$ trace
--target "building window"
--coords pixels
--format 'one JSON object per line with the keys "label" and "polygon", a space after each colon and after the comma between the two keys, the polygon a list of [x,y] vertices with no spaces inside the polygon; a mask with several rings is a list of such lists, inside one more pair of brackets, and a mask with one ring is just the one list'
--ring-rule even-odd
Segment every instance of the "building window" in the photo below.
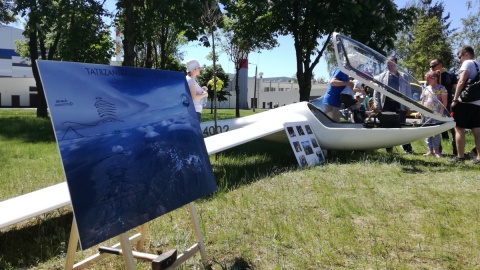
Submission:
{"label": "building window", "polygon": [[269,87],[264,87],[264,92],[269,92]]}
{"label": "building window", "polygon": [[275,89],[277,88],[273,87],[269,90],[273,92],[277,90]]}
{"label": "building window", "polygon": [[284,91],[284,88],[279,88],[279,91]]}

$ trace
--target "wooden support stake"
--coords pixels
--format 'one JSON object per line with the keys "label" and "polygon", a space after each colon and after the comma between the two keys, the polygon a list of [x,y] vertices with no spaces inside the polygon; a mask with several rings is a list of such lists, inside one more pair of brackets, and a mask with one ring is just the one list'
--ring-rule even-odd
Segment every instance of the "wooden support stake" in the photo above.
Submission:
{"label": "wooden support stake", "polygon": [[136,250],[139,251],[144,251],[144,247],[146,238],[146,233],[148,229],[148,223],[145,223],[139,226],[139,233],[140,233],[142,237],[140,239],[136,244]]}
{"label": "wooden support stake", "polygon": [[200,249],[199,250],[199,245],[200,244],[196,243],[195,244],[186,250],[181,254],[177,257],[176,261],[169,267],[166,270],[173,269],[179,266],[191,257],[193,257]]}
{"label": "wooden support stake", "polygon": [[72,221],[71,230],[69,240],[66,257],[65,265],[65,269],[68,270],[74,269],[73,268],[75,260],[75,256],[79,239],[75,216]]}
{"label": "wooden support stake", "polygon": [[[88,267],[94,264],[95,262],[100,261],[107,257],[111,255],[112,254],[102,253],[98,253],[96,254],[91,256],[77,263],[73,266],[73,269],[77,270],[78,269],[83,269]],[[132,235],[129,239],[129,240],[132,244],[140,240],[142,236],[140,233],[139,233]],[[120,248],[120,243],[117,243],[111,246],[113,248]]]}
{"label": "wooden support stake", "polygon": [[189,206],[190,215],[194,232],[197,239],[198,245],[198,249],[199,247],[201,255],[203,265],[207,267],[208,261],[208,257],[205,248],[203,240],[203,236],[201,232],[200,227],[198,220],[198,215],[197,217],[196,209],[193,202],[190,202],[188,208]]}
{"label": "wooden support stake", "polygon": [[132,270],[136,269],[136,266],[131,245],[129,241],[128,242],[128,237],[127,233],[123,233],[119,235],[119,237],[122,251],[122,255],[124,259],[125,263],[125,269]]}

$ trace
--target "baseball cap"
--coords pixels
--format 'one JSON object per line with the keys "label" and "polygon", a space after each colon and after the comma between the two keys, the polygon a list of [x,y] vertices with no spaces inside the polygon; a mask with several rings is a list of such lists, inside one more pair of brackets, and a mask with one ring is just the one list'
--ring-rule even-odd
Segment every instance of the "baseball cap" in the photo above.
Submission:
{"label": "baseball cap", "polygon": [[187,72],[190,72],[198,68],[200,68],[200,66],[199,62],[195,59],[192,59],[188,61],[187,60],[186,67]]}
{"label": "baseball cap", "polygon": [[365,97],[363,93],[359,92],[356,92],[354,96],[357,97],[364,98]]}

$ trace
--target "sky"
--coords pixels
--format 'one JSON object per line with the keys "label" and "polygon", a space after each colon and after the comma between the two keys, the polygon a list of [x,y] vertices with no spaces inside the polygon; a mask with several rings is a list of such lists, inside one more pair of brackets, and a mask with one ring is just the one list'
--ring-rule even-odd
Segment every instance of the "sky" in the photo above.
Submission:
{"label": "sky", "polygon": [[[296,73],[296,63],[295,52],[293,44],[293,38],[289,36],[285,36],[278,39],[280,45],[272,50],[264,50],[259,53],[250,53],[248,60],[250,64],[248,74],[249,78],[255,76],[255,67],[257,66],[258,73],[263,72],[263,78],[274,77],[293,77]],[[445,14],[450,11],[451,28],[461,28],[461,18],[466,17],[468,11],[466,5],[467,0],[444,0],[445,8]],[[184,60],[186,61],[193,58],[198,60],[202,65],[204,64],[209,66],[213,64],[211,61],[206,59],[211,49],[195,45],[199,42],[192,42],[179,49],[184,52]],[[219,63],[227,73],[235,73],[234,66],[225,53],[220,52]],[[328,80],[329,76],[326,63],[322,58],[314,70],[315,78],[324,77]],[[411,3],[411,0],[393,0],[399,8],[405,7],[407,3]]]}

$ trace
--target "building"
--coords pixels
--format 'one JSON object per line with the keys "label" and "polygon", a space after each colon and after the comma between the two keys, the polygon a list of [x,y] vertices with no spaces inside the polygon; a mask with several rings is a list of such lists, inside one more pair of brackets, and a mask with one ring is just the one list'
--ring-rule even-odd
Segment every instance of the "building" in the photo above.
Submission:
{"label": "building", "polygon": [[36,84],[32,73],[32,69],[29,62],[25,59],[21,58],[19,54],[15,52],[16,46],[16,41],[25,40],[23,34],[23,30],[9,26],[0,25],[0,103],[0,107],[11,107],[15,108],[24,107],[34,107],[37,94],[36,89]]}
{"label": "building", "polygon": [[[299,88],[298,83],[293,82],[292,78],[284,77],[280,77],[264,78],[261,76],[257,78],[257,83],[255,86],[255,77],[248,77],[247,90],[247,94],[246,103],[239,106],[244,109],[251,109],[256,97],[257,103],[256,108],[264,109],[268,109],[295,103],[299,101]],[[229,100],[218,104],[218,108],[235,108],[236,101],[235,88],[235,75],[230,74],[230,79],[228,85],[224,90],[231,93]],[[324,95],[327,89],[327,84],[312,83],[312,87],[310,96],[310,100]],[[210,107],[209,103],[206,107]]]}

